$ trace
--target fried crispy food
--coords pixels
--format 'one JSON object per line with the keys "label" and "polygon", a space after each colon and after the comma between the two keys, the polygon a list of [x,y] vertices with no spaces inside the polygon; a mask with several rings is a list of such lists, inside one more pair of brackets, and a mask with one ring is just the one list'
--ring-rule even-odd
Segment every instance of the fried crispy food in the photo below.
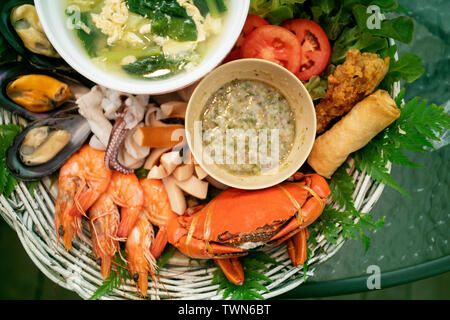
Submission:
{"label": "fried crispy food", "polygon": [[358,50],[349,50],[346,54],[346,60],[343,64],[338,66],[333,74],[328,77],[328,88],[326,97],[322,100],[316,108],[317,124],[317,134],[321,133],[326,130],[332,120],[349,112],[356,104],[374,91],[378,86],[385,76],[389,68],[389,56],[382,60],[377,54],[369,53],[362,53]]}
{"label": "fried crispy food", "polygon": [[330,178],[339,167],[343,164],[350,154],[364,147],[376,136],[387,127],[400,117],[400,110],[388,92],[383,90],[377,90],[377,91],[356,104],[349,113],[340,119],[333,127],[317,138],[308,159],[308,164],[319,174],[326,178]]}

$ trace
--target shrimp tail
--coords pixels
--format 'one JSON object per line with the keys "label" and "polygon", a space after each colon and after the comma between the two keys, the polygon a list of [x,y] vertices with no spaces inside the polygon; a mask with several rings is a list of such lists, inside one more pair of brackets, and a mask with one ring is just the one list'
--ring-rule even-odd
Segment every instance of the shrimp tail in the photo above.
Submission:
{"label": "shrimp tail", "polygon": [[112,260],[112,259],[110,256],[106,255],[101,258],[101,274],[104,280],[105,279],[110,275]]}
{"label": "shrimp tail", "polygon": [[144,272],[143,276],[139,275],[139,278],[137,283],[142,296],[146,298],[148,287],[148,276],[149,272],[152,277],[154,276],[154,270],[156,270],[156,260],[148,249],[144,251],[144,258],[146,263],[145,267],[144,267],[146,271]]}
{"label": "shrimp tail", "polygon": [[96,192],[90,191],[85,191],[87,192],[82,192],[75,200],[75,204],[71,209],[69,213],[70,215],[78,217],[86,216],[86,212],[96,201],[99,197],[100,194]]}
{"label": "shrimp tail", "polygon": [[120,238],[127,238],[129,234],[135,225],[140,213],[142,208],[128,208],[126,207],[121,209],[121,220],[118,229],[117,236]]}

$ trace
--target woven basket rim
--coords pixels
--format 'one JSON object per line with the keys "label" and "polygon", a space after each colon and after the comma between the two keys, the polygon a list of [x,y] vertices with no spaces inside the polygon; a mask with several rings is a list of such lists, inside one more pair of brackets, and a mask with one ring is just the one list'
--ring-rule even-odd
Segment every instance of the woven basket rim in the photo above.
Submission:
{"label": "woven basket rim", "polygon": [[[50,194],[51,187],[47,179],[39,183],[32,196],[23,182],[19,182],[13,193],[8,199],[0,194],[0,214],[7,223],[18,235],[20,241],[26,252],[37,268],[47,276],[50,280],[64,288],[76,292],[82,299],[89,299],[103,281],[100,274],[99,266],[92,254],[92,249],[88,241],[80,239],[74,241],[72,251],[68,252],[57,244],[53,221],[54,207],[54,197]],[[265,275],[272,279],[271,283],[267,285],[269,292],[260,292],[265,299],[273,298],[297,287],[314,274],[316,267],[334,256],[345,242],[341,234],[336,244],[328,243],[323,236],[319,234],[316,246],[308,245],[313,255],[310,259],[308,271],[304,277],[302,268],[296,268],[291,265],[285,248],[280,246],[270,249],[264,249],[271,257],[280,262],[279,266],[272,267]],[[181,267],[164,267],[161,271],[161,275],[176,275],[172,278],[165,278],[161,280],[161,284],[149,283],[148,297],[152,299],[168,298],[167,291],[172,299],[187,299],[191,300],[202,299],[221,299],[221,293],[217,294],[218,285],[210,285],[214,268],[207,269],[200,267],[185,269]],[[354,169],[351,173],[356,185],[354,196],[355,208],[361,212],[369,212],[380,198],[385,186],[372,180],[370,176]],[[128,282],[120,289],[116,289],[101,299],[140,299],[133,284]],[[24,120],[4,110],[0,117],[0,124],[17,123],[24,124]],[[392,96],[396,96],[400,91],[400,83],[396,82],[393,88]],[[391,172],[391,162],[386,166]],[[395,43],[390,40],[390,46]]]}

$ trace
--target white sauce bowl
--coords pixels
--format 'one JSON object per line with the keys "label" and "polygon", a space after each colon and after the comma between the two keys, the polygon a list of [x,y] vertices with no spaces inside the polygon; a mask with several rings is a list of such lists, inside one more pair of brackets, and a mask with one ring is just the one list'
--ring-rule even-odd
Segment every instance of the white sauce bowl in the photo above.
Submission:
{"label": "white sauce bowl", "polygon": [[190,71],[183,72],[167,79],[157,80],[152,80],[117,74],[103,70],[92,61],[73,30],[69,29],[66,25],[68,17],[64,14],[66,1],[58,0],[35,0],[35,4],[40,21],[49,40],[60,55],[73,69],[92,81],[108,88],[133,94],[146,94],[157,95],[176,91],[188,86],[200,79],[220,64],[233,47],[239,36],[243,27],[248,13],[250,0],[230,0],[227,15],[221,33],[216,41],[216,45],[210,51],[200,64]]}

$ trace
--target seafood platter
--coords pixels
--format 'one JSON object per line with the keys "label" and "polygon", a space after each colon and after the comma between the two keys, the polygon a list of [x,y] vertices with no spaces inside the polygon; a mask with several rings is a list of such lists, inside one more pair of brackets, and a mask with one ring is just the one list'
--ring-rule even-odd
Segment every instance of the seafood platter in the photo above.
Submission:
{"label": "seafood platter", "polygon": [[[394,41],[409,42],[395,37],[382,28],[377,33],[365,28],[360,19],[376,20],[367,10],[366,0],[343,4],[337,1],[203,0],[4,0],[0,5],[1,54],[0,75],[1,137],[7,138],[15,131],[3,153],[6,176],[0,200],[1,215],[16,231],[30,258],[51,280],[87,299],[264,299],[278,296],[296,287],[314,275],[314,269],[334,255],[347,239],[360,239],[369,244],[365,231],[383,227],[384,217],[373,218],[370,213],[388,180],[392,159],[386,158],[375,166],[369,159],[390,133],[401,127],[400,121],[409,116],[402,111],[401,73],[394,68],[399,59]],[[448,128],[448,115],[443,114],[438,129]],[[395,10],[396,0],[391,7],[380,8],[386,13]],[[423,74],[420,64],[410,74]]]}

